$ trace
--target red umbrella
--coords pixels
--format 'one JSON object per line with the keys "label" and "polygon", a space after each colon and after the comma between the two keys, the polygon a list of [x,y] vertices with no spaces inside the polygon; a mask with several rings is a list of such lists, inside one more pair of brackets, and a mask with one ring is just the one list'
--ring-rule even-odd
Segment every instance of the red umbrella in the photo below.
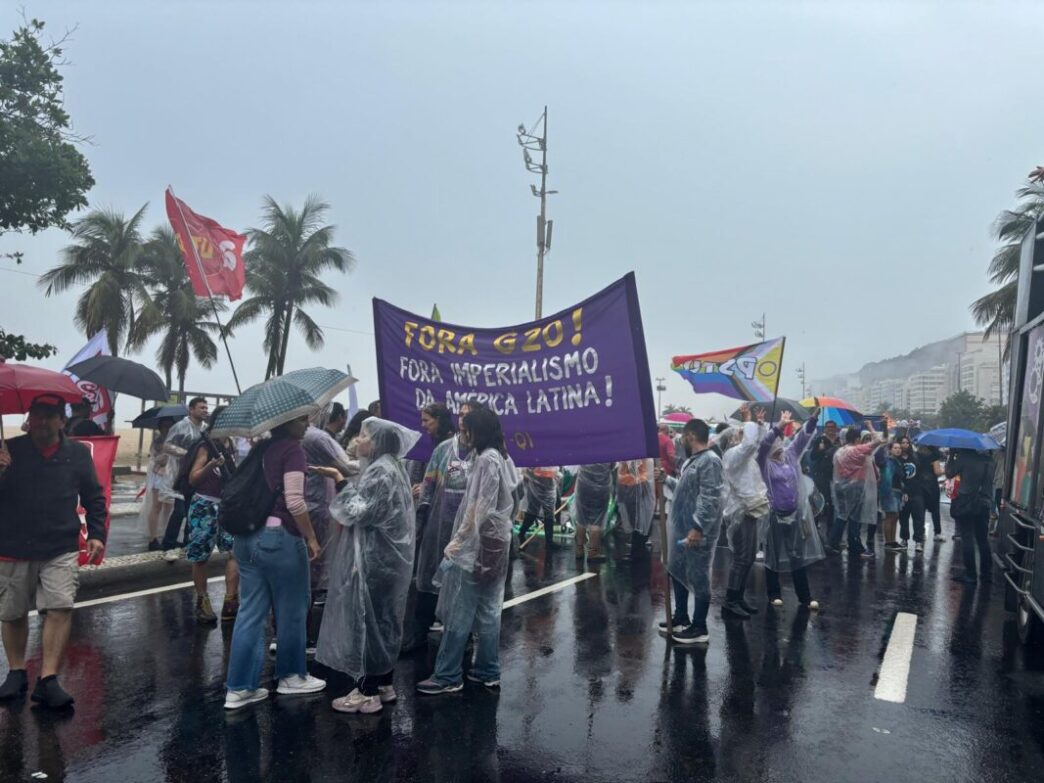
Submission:
{"label": "red umbrella", "polygon": [[[79,402],[83,396],[82,392],[66,374],[27,365],[7,363],[0,358],[0,415],[12,413],[27,413],[33,399],[40,394],[53,394],[70,403]],[[0,419],[0,441],[4,438],[1,417]]]}

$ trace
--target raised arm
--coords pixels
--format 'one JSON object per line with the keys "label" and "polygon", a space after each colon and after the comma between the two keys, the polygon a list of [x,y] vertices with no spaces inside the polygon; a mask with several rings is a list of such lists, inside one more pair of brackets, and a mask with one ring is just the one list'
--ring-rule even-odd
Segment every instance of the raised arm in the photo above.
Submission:
{"label": "raised arm", "polygon": [[788,449],[788,454],[799,459],[809,444],[816,430],[818,420],[819,408],[813,410],[808,420],[795,436]]}

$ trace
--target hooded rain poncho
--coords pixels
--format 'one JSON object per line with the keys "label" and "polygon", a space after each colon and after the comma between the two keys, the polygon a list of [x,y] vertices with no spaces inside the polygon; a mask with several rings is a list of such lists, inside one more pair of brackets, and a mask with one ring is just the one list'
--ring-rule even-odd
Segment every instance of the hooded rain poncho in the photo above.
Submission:
{"label": "hooded rain poncho", "polygon": [[525,512],[540,518],[552,517],[556,509],[556,504],[558,485],[558,467],[543,467],[524,470],[525,506]]}
{"label": "hooded rain poncho", "polygon": [[468,477],[465,495],[457,514],[451,539],[444,552],[445,559],[457,568],[441,567],[437,578],[441,581],[437,614],[441,618],[449,618],[448,608],[458,600],[465,582],[475,585],[475,589],[503,597],[503,588],[509,562],[515,501],[515,490],[519,482],[518,473],[510,457],[505,458],[496,448],[487,448],[473,459]]}
{"label": "hooded rain poncho", "polygon": [[836,517],[850,521],[855,520],[864,526],[877,524],[877,477],[874,454],[881,445],[879,441],[845,446],[838,450],[834,457],[834,478],[832,486],[833,502]]}
{"label": "hooded rain poncho", "polygon": [[393,669],[400,648],[407,595],[411,578],[414,553],[414,509],[411,490],[401,459],[416,443],[420,434],[379,418],[370,418],[363,424],[362,435],[373,441],[373,450],[357,483],[344,489],[333,501],[330,514],[342,526],[329,561],[328,597],[318,641],[316,660],[357,679],[363,676],[385,674]]}
{"label": "hooded rain poncho", "polygon": [[[336,527],[330,527],[330,505],[337,492],[333,480],[309,471],[305,478],[304,494],[311,521],[322,550],[320,556],[310,564],[313,588],[320,590],[326,589],[327,577],[327,554],[332,548],[332,540],[337,533]],[[333,436],[318,426],[309,426],[301,443],[309,465],[334,467],[346,478],[353,480],[359,474],[359,463],[349,458]]]}
{"label": "hooded rain poncho", "polygon": [[[759,446],[758,461],[770,500],[770,513],[761,522],[761,538],[764,542],[765,566],[775,572],[794,572],[826,557],[816,524],[812,496],[816,492],[813,480],[801,471],[801,460],[815,430],[816,420],[811,418],[789,444],[780,449],[779,430],[771,429]],[[771,455],[780,452],[780,459],[773,459]]]}
{"label": "hooded rain poncho", "polygon": [[[700,452],[686,461],[677,480],[668,483],[673,495],[668,533],[668,569],[670,574],[687,588],[697,601],[709,599],[710,589],[709,573],[719,535],[722,515],[721,500],[723,479],[721,459],[711,449]],[[703,530],[701,540],[695,547],[680,543],[697,526]]]}

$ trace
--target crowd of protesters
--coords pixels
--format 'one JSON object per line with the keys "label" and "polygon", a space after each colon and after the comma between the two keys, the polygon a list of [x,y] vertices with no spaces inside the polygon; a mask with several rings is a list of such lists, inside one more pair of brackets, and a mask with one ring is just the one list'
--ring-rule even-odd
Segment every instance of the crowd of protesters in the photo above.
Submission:
{"label": "crowd of protesters", "polygon": [[[350,418],[340,403],[281,424],[254,443],[210,436],[207,400],[194,398],[184,419],[159,421],[150,450],[143,514],[153,548],[175,561],[182,550],[192,567],[197,622],[234,622],[228,662],[226,708],[233,711],[270,697],[261,683],[267,637],[274,635],[276,691],[285,696],[323,691],[327,683],[308,672],[308,657],[351,678],[352,688],[330,702],[340,712],[373,714],[397,698],[392,675],[397,657],[439,644],[433,672],[416,689],[427,696],[460,691],[466,679],[487,688],[498,688],[500,619],[509,559],[541,536],[549,557],[568,507],[577,562],[597,567],[611,548],[618,559],[647,560],[658,508],[665,517],[665,550],[673,612],[660,631],[684,646],[709,642],[710,570],[719,551],[732,550],[721,614],[727,620],[745,621],[760,611],[747,589],[757,560],[763,562],[768,611],[784,606],[781,575],[787,574],[801,608],[818,611],[807,569],[829,556],[876,558],[878,531],[885,551],[923,550],[928,515],[939,543],[939,478],[945,476],[956,484],[951,511],[961,534],[965,567],[960,582],[990,581],[987,529],[995,475],[991,457],[964,450],[913,449],[906,431],[890,439],[869,425],[840,429],[830,420],[821,428],[817,409],[802,425],[785,412],[772,424],[763,411],[742,406],[738,420],[716,428],[697,418],[685,424],[677,441],[662,427],[657,462],[650,458],[579,466],[516,469],[506,450],[498,416],[478,403],[464,403],[456,416],[439,403],[422,409],[419,425],[435,447],[423,463],[405,458],[423,434],[381,418],[379,402]],[[50,707],[66,707],[74,700],[56,680],[69,633],[80,559],[78,503],[86,510],[86,560],[95,559],[105,545],[105,501],[86,447],[69,438],[63,401],[43,395],[32,402],[25,435],[0,448],[0,617],[10,670],[0,689],[0,700],[17,698],[29,690],[25,664],[29,610],[34,606],[44,614],[42,668],[31,698]],[[222,499],[237,466],[258,465],[259,486],[274,499],[262,525],[234,536],[221,525]],[[215,551],[226,553],[224,601],[219,615],[210,603],[206,566]],[[474,640],[473,663],[465,667],[469,641]],[[411,591],[415,611],[406,617]]]}

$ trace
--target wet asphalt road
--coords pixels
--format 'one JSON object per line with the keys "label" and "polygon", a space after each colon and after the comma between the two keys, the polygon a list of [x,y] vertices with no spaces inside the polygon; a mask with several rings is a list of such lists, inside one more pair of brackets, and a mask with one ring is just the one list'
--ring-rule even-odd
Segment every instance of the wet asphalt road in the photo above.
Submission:
{"label": "wet asphalt road", "polygon": [[[788,587],[784,610],[765,609],[761,567],[755,567],[753,591],[763,609],[751,623],[723,622],[712,606],[709,649],[671,649],[655,630],[662,611],[663,576],[658,564],[607,563],[591,578],[505,610],[502,639],[503,686],[499,695],[470,684],[462,694],[417,698],[411,686],[429,673],[434,653],[400,660],[395,677],[401,700],[376,717],[334,714],[327,699],[345,693],[345,680],[332,676],[329,695],[270,701],[228,716],[221,707],[229,628],[198,628],[193,621],[190,590],[177,590],[77,610],[64,684],[78,699],[73,715],[49,715],[24,704],[0,709],[0,781],[28,781],[40,770],[52,781],[467,781],[1038,781],[1044,766],[1044,660],[1020,648],[998,586],[969,590],[949,580],[955,549],[947,523],[945,544],[929,544],[924,557],[883,555],[873,564],[831,560],[812,569],[812,587],[824,610],[817,616],[797,609]],[[894,619],[899,610],[919,616],[906,701],[898,704],[875,700],[874,687]],[[509,594],[520,596],[579,573],[567,547],[546,560],[539,540],[532,553],[513,563]],[[31,677],[39,664],[38,627],[33,626]],[[716,565],[715,590],[719,598],[727,551]]]}

